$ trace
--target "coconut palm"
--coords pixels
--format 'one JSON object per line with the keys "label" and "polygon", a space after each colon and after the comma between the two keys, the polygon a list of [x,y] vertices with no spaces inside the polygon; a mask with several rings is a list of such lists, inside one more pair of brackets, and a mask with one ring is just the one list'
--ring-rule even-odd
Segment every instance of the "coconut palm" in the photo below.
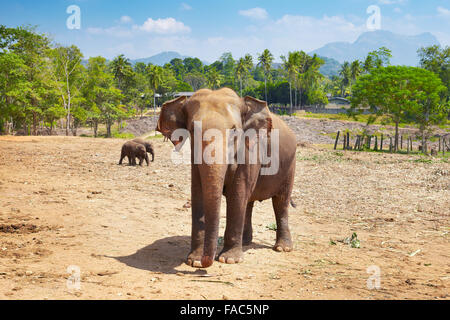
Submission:
{"label": "coconut palm", "polygon": [[356,61],[353,61],[350,67],[351,69],[351,78],[353,81],[354,82],[358,79],[362,72],[362,65],[360,61],[358,60],[354,60]]}
{"label": "coconut palm", "polygon": [[110,67],[115,79],[117,82],[118,89],[123,90],[123,82],[124,80],[132,71],[130,60],[127,58],[122,54],[117,57],[111,62]]}
{"label": "coconut palm", "polygon": [[147,67],[147,75],[149,82],[149,84],[153,91],[154,101],[153,105],[154,109],[154,115],[156,115],[156,93],[162,81],[163,75],[163,71],[161,67],[149,64]]}
{"label": "coconut palm", "polygon": [[242,97],[242,80],[245,75],[247,71],[247,66],[246,66],[244,58],[240,58],[237,62],[235,70],[235,75],[238,80],[239,80],[240,86],[240,94]]}
{"label": "coconut palm", "polygon": [[292,94],[292,83],[293,79],[295,81],[296,76],[298,73],[298,68],[299,52],[297,51],[295,52],[289,52],[288,57],[287,59],[285,56],[281,56],[281,58],[283,62],[283,66],[288,75],[289,88],[290,96],[290,110],[292,114],[293,103]]}
{"label": "coconut palm", "polygon": [[351,66],[349,62],[344,62],[339,73],[340,76],[342,80],[341,85],[341,93],[342,97],[344,97],[346,88],[350,85],[352,77],[352,73]]}
{"label": "coconut palm", "polygon": [[260,65],[263,69],[264,73],[265,87],[265,99],[267,102],[267,76],[271,70],[272,64],[274,58],[271,52],[267,49],[265,49],[261,55],[258,58],[259,63],[257,64]]}

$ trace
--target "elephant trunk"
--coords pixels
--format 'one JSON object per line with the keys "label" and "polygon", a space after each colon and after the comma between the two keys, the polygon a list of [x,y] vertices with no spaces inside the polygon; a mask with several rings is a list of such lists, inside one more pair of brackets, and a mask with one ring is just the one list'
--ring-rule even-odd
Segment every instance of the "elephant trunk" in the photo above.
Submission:
{"label": "elephant trunk", "polygon": [[223,191],[224,180],[227,167],[223,165],[202,165],[200,168],[200,174],[202,186],[203,200],[203,206],[205,217],[205,234],[203,255],[201,262],[203,268],[208,268],[213,264],[217,249],[218,233],[219,229],[220,213],[221,199]]}

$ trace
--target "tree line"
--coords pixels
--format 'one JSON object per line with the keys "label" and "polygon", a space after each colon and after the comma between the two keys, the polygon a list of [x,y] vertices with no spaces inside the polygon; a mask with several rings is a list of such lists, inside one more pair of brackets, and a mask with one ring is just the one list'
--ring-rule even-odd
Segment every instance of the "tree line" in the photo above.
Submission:
{"label": "tree line", "polygon": [[[249,95],[276,104],[289,105],[291,113],[294,107],[308,105],[326,105],[328,101],[327,95],[351,97],[354,115],[363,109],[372,110],[377,115],[387,110],[381,107],[385,101],[379,97],[369,100],[368,81],[388,81],[379,74],[394,71],[389,65],[391,54],[388,48],[381,48],[368,54],[364,61],[344,62],[338,75],[329,79],[319,72],[325,61],[316,55],[311,56],[303,51],[290,52],[285,56],[281,56],[281,64],[274,63],[274,55],[267,49],[260,53],[255,61],[249,53],[235,61],[231,53],[225,53],[214,63],[207,65],[197,58],[174,59],[163,66],[141,63],[133,64],[122,54],[110,61],[100,56],[83,60],[83,53],[75,46],[64,46],[53,43],[45,34],[41,34],[31,27],[10,28],[0,25],[0,133],[9,133],[21,129],[27,134],[36,134],[40,123],[53,130],[57,122],[64,118],[66,134],[76,134],[78,128],[87,124],[92,126],[96,137],[100,123],[106,126],[106,136],[110,137],[112,125],[132,116],[144,113],[147,108],[156,106],[171,98],[174,92],[195,91],[202,88],[216,89],[220,87],[230,87],[242,96]],[[403,77],[423,77],[418,70],[427,70],[426,75],[437,81],[434,90],[438,91],[439,103],[436,96],[420,99],[430,101],[426,117],[426,123],[436,122],[432,105],[438,104],[443,114],[448,106],[441,102],[449,100],[449,48],[433,47],[420,49],[420,68],[407,68]],[[401,120],[398,114],[391,117],[398,123],[406,119],[420,119],[412,113],[418,110],[417,105],[402,113]],[[387,96],[393,89],[385,85],[398,86],[398,82],[382,82]],[[406,96],[402,103],[408,100],[408,92]]]}

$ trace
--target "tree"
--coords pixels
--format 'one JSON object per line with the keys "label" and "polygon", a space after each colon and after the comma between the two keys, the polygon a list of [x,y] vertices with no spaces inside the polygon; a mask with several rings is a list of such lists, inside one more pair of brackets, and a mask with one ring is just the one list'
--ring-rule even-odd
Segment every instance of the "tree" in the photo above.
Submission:
{"label": "tree", "polygon": [[382,47],[377,50],[370,52],[369,53],[365,60],[363,67],[365,73],[370,73],[373,69],[378,68],[385,66],[389,66],[390,62],[390,60],[392,57],[391,50],[385,47]]}
{"label": "tree", "polygon": [[248,64],[245,60],[244,58],[240,58],[237,63],[236,66],[235,71],[235,75],[238,80],[240,84],[240,94],[242,97],[242,81],[244,77],[248,74]]}
{"label": "tree", "polygon": [[290,105],[290,109],[292,114],[293,105],[292,94],[292,82],[296,77],[298,73],[298,69],[297,67],[299,63],[299,52],[297,51],[295,52],[289,52],[288,54],[288,58],[284,57],[286,56],[281,56],[281,58],[283,62],[283,67],[286,72],[287,72],[289,85]]}
{"label": "tree", "polygon": [[191,86],[194,91],[196,91],[200,89],[206,85],[207,81],[205,75],[199,72],[190,72],[192,73],[188,73],[184,76],[183,80]]}
{"label": "tree", "polygon": [[110,67],[116,81],[118,89],[123,91],[124,89],[124,83],[126,79],[132,77],[133,70],[132,69],[131,64],[128,58],[124,58],[126,57],[122,54],[118,56],[110,63]]}
{"label": "tree", "polygon": [[418,50],[418,52],[420,59],[420,66],[425,69],[433,72],[438,75],[443,83],[447,87],[446,94],[447,100],[450,100],[450,46],[443,48],[437,45],[426,47],[426,48],[423,47]]}
{"label": "tree", "polygon": [[210,68],[206,74],[207,82],[208,87],[214,90],[214,89],[219,88],[221,84],[222,78],[218,71],[214,68]]}
{"label": "tree", "polygon": [[350,64],[346,61],[347,62],[344,62],[339,73],[342,82],[341,83],[341,96],[344,97],[345,97],[346,89],[350,86],[352,78],[352,72]]}
{"label": "tree", "polygon": [[220,61],[222,64],[222,71],[221,73],[223,77],[224,83],[224,85],[233,86],[233,82],[235,75],[235,71],[236,63],[231,53],[230,52],[226,52],[221,56]]}
{"label": "tree", "polygon": [[431,123],[442,117],[442,110],[448,110],[448,106],[444,107],[439,101],[439,94],[443,89],[440,79],[432,73],[426,70],[419,68],[400,66],[388,66],[372,70],[372,72],[359,78],[354,87],[353,92],[353,97],[351,98],[352,112],[360,113],[363,109],[369,107],[369,111],[377,116],[382,115],[388,116],[395,124],[395,141],[394,150],[398,151],[399,129],[399,124],[406,119],[411,117],[415,119],[423,132]]}
{"label": "tree", "polygon": [[265,99],[268,103],[267,98],[267,77],[269,73],[272,66],[273,60],[274,58],[271,52],[267,49],[266,48],[260,56],[259,54],[258,61],[258,65],[260,65],[263,69],[264,73],[265,93]]}
{"label": "tree", "polygon": [[119,106],[119,102],[123,97],[120,90],[114,87],[114,78],[112,74],[108,72],[108,67],[106,63],[106,59],[102,57],[94,57],[89,59],[87,71],[88,77],[88,83],[83,89],[83,97],[87,102],[87,117],[92,122],[94,129],[94,135],[97,136],[98,125],[101,120],[106,124],[107,132],[107,137],[111,137],[111,127],[115,120],[116,120],[123,115],[124,110],[123,106]]}
{"label": "tree", "polygon": [[150,86],[153,91],[153,98],[154,115],[156,115],[156,94],[157,90],[161,83],[163,79],[163,70],[161,67],[149,64],[147,67],[147,73],[148,79]]}
{"label": "tree", "polygon": [[350,67],[352,83],[356,82],[356,81],[360,76],[362,72],[362,66],[360,61],[358,60],[356,60],[352,62]]}
{"label": "tree", "polygon": [[83,70],[81,63],[83,56],[80,50],[75,46],[66,47],[58,45],[55,49],[51,50],[51,55],[53,64],[51,72],[56,85],[60,92],[60,94],[66,110],[66,135],[69,134],[71,119],[71,112],[72,100],[75,98],[73,93],[79,91],[81,84],[80,83],[82,79],[81,75]]}
{"label": "tree", "polygon": [[27,67],[18,54],[6,52],[1,52],[0,55],[0,133],[5,132],[10,133],[14,130],[14,126],[17,121],[23,120],[24,114],[21,107],[26,103],[28,92],[31,88],[26,78],[27,71]]}
{"label": "tree", "polygon": [[43,115],[43,98],[49,88],[48,76],[46,74],[46,64],[48,60],[47,56],[50,46],[50,41],[46,35],[36,33],[35,28],[29,27],[7,28],[4,26],[0,26],[0,46],[3,53],[14,53],[21,59],[26,67],[24,78],[27,83],[28,90],[25,93],[25,100],[20,106],[21,121],[28,132],[27,124],[32,123],[32,133],[35,135],[37,131],[37,126]]}

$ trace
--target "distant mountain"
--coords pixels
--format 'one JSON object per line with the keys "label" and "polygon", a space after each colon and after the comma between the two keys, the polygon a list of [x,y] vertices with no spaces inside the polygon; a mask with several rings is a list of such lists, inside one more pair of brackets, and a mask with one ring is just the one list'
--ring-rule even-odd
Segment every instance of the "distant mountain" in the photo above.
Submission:
{"label": "distant mountain", "polygon": [[321,56],[318,56],[325,61],[325,63],[319,70],[321,74],[330,78],[333,76],[337,76],[339,73],[341,66],[341,64],[336,60],[335,59]]}
{"label": "distant mountain", "polygon": [[419,60],[417,50],[422,47],[434,45],[439,45],[439,41],[429,32],[414,36],[408,36],[395,34],[389,31],[377,30],[379,31],[366,32],[360,35],[358,39],[354,43],[346,42],[338,42],[330,43],[318,49],[311,52],[324,57],[329,57],[335,59],[341,63],[347,61],[351,62],[357,59],[363,60],[369,52],[376,50],[384,46],[391,50],[393,56],[390,62],[394,65],[399,65],[418,66]]}
{"label": "distant mountain", "polygon": [[188,58],[185,56],[183,56],[176,52],[170,51],[166,51],[168,52],[162,52],[153,56],[145,58],[130,60],[130,61],[133,65],[139,62],[142,62],[146,64],[150,63],[154,65],[157,65],[162,66],[167,63],[176,58],[183,59]]}
{"label": "distant mountain", "polygon": [[[184,60],[184,59],[190,57],[188,56],[183,56],[177,52],[172,51],[168,51],[166,52],[162,52],[153,56],[145,58],[136,59],[134,60],[130,60],[133,66],[134,65],[139,62],[142,62],[146,64],[150,63],[154,65],[164,66],[166,63],[170,63],[170,61],[176,58],[178,58]],[[201,62],[205,65],[209,65],[211,63],[204,61]]]}

